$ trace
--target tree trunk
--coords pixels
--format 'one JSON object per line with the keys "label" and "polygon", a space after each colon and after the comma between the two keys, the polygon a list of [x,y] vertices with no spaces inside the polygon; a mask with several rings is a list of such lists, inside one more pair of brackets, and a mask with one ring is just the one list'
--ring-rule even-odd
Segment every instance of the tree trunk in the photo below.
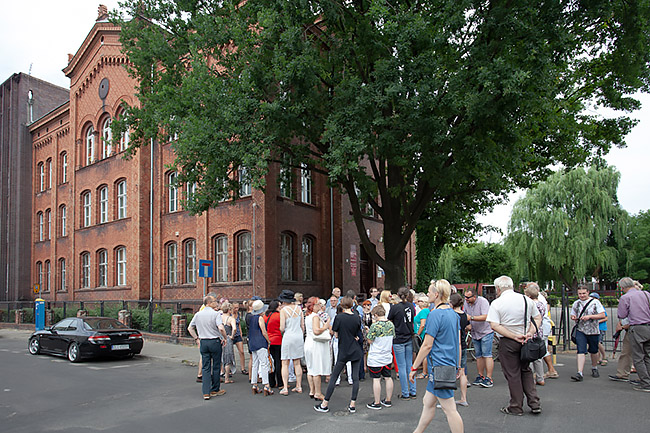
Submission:
{"label": "tree trunk", "polygon": [[397,290],[401,287],[406,286],[404,266],[402,260],[393,261],[388,261],[388,267],[384,268],[385,274],[385,290],[389,290],[393,293],[397,293]]}

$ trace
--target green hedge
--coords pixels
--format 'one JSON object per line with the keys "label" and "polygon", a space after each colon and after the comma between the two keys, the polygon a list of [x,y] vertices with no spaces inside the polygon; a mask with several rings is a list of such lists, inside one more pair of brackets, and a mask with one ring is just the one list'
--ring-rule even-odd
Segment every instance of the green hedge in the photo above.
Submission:
{"label": "green hedge", "polygon": [[[614,296],[603,296],[599,299],[603,306],[608,307],[617,307],[619,298]],[[549,295],[547,298],[549,305],[553,307],[561,306],[561,297],[556,295]],[[578,298],[575,296],[569,296],[568,301],[569,305],[572,305]]]}

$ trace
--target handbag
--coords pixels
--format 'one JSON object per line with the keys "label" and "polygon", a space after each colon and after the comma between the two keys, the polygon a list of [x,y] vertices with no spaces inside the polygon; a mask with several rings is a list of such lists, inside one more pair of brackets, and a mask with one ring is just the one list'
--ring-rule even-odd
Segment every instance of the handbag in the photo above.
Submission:
{"label": "handbag", "polygon": [[434,389],[443,389],[456,390],[457,388],[456,382],[457,374],[457,366],[433,366],[434,385]]}
{"label": "handbag", "polygon": [[[577,330],[577,322],[572,328],[570,337],[572,343],[577,344],[576,336]],[[593,300],[594,299],[590,299],[585,305],[582,310],[577,319],[578,322],[586,310],[588,306]]]}
{"label": "handbag", "polygon": [[422,339],[419,335],[414,333],[412,339],[412,343],[413,351],[414,355],[417,355],[423,342]]}
{"label": "handbag", "polygon": [[324,330],[321,334],[314,334],[313,340],[317,342],[330,342],[331,338],[331,334],[328,330]]}
{"label": "handbag", "polygon": [[[523,344],[520,353],[520,360],[525,363],[533,362],[544,357],[547,351],[544,341],[539,335],[539,330],[537,324],[534,319],[532,321],[535,327],[536,331],[534,336]],[[524,319],[524,336],[527,332],[527,301],[524,295],[525,308]]]}

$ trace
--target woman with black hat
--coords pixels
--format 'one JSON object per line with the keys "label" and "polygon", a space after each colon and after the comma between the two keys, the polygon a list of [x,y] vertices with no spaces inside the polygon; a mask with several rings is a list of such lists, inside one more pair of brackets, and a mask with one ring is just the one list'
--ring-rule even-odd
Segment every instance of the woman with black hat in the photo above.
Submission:
{"label": "woman with black hat", "polygon": [[289,362],[293,360],[296,378],[296,386],[292,391],[302,394],[302,378],[301,359],[304,355],[304,318],[301,307],[295,304],[295,298],[294,293],[290,290],[282,290],[278,300],[284,305],[280,312],[280,329],[283,334],[282,339],[281,351],[283,388],[280,392],[281,395],[288,395]]}

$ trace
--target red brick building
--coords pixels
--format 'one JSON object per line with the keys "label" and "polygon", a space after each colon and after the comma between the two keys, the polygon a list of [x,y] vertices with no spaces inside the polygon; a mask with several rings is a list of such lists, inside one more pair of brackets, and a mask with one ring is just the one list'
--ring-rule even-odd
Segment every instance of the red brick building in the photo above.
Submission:
{"label": "red brick building", "polygon": [[[129,104],[137,103],[134,94],[135,81],[128,76],[125,66],[127,59],[120,51],[119,28],[110,23],[100,9],[100,16],[79,49],[63,70],[70,79],[70,101],[32,124],[34,174],[32,275],[33,283],[41,283],[45,300],[153,299],[157,300],[196,299],[202,297],[204,280],[198,277],[198,260],[206,259],[214,261],[214,277],[208,280],[207,289],[225,297],[241,299],[256,295],[266,298],[275,297],[284,287],[310,295],[326,295],[334,285],[363,292],[373,285],[384,286],[381,272],[364,254],[350,214],[348,200],[329,188],[322,174],[297,169],[293,185],[278,185],[279,166],[271,166],[266,192],[244,188],[243,197],[235,202],[228,200],[199,216],[193,216],[182,209],[182,199],[192,192],[192,186],[170,187],[176,173],[165,168],[174,160],[172,144],[155,142],[141,149],[130,159],[123,159],[129,136],[122,136],[118,147],[113,149],[109,144],[111,119],[121,116],[122,100]],[[380,221],[368,220],[371,239],[378,242],[382,234]],[[414,281],[414,256],[409,249],[409,283]]]}

